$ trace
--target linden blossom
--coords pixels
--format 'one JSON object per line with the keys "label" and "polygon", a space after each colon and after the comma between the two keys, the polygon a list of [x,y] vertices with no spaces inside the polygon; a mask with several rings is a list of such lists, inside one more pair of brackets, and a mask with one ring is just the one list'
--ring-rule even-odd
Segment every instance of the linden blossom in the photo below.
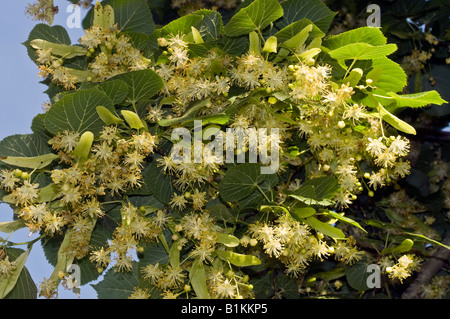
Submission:
{"label": "linden blossom", "polygon": [[[272,174],[276,173],[279,167],[279,145],[280,141],[278,128],[271,128],[269,137],[266,128],[261,128],[257,129],[253,128],[244,129],[240,128],[227,128],[226,133],[216,128],[208,127],[203,132],[201,120],[194,120],[193,148],[192,150],[191,134],[190,130],[186,128],[175,128],[172,133],[171,137],[172,141],[181,140],[174,144],[171,152],[171,156],[175,163],[191,163],[193,153],[193,163],[201,163],[204,161],[212,161],[219,164],[226,163],[234,163],[236,150],[237,163],[246,163],[245,150],[248,144],[248,163],[257,163],[259,156],[259,161],[265,165],[270,164],[270,166],[261,166],[261,174]],[[214,136],[214,140],[204,145],[202,140],[210,140]],[[224,138],[225,144],[226,155],[224,161]],[[270,145],[270,155],[268,153],[269,143]]]}

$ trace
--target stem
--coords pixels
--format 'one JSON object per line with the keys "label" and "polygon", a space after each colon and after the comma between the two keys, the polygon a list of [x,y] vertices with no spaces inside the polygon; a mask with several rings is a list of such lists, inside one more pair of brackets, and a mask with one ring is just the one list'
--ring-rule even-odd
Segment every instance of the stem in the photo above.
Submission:
{"label": "stem", "polygon": [[353,67],[357,60],[358,59],[354,59],[352,63],[347,70],[343,78],[345,79],[348,75],[350,71]]}
{"label": "stem", "polygon": [[257,184],[256,187],[261,193],[263,195],[267,201],[267,202],[271,203],[272,202],[262,190]]}
{"label": "stem", "polygon": [[262,44],[264,42],[264,38],[260,29],[259,27],[257,30],[257,31],[261,41],[262,41]]}
{"label": "stem", "polygon": [[135,101],[131,101],[132,106],[135,113],[137,114],[138,112],[136,106]]}
{"label": "stem", "polygon": [[10,241],[5,242],[7,246],[13,246],[24,245],[28,245],[28,246],[32,245],[36,242],[43,238],[45,236],[43,235],[42,235],[38,237],[33,240],[26,242],[18,243],[8,242]]}
{"label": "stem", "polygon": [[380,120],[380,126],[383,138],[386,139],[383,127],[383,122],[381,117]]}

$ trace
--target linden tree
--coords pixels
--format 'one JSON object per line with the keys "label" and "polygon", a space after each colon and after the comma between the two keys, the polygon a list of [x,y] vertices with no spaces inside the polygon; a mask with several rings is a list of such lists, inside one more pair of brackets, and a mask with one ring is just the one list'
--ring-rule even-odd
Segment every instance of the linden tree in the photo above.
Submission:
{"label": "linden tree", "polygon": [[[155,10],[143,0],[106,0],[94,5],[83,22],[85,33],[76,44],[72,44],[64,27],[37,23],[24,44],[46,86],[50,101],[45,112],[36,116],[31,124],[33,134],[9,136],[0,142],[0,176],[1,198],[15,213],[12,221],[0,224],[0,231],[7,234],[25,227],[40,237],[26,244],[26,250],[17,248],[7,238],[0,241],[0,293],[2,298],[57,297],[60,287],[77,291],[81,285],[92,283],[100,298],[299,298],[306,292],[323,292],[323,283],[334,282],[333,294],[351,296],[367,289],[367,265],[376,263],[389,283],[402,282],[420,268],[424,245],[446,246],[414,229],[397,227],[382,220],[354,218],[348,211],[358,196],[369,195],[406,177],[412,169],[407,157],[411,147],[409,137],[416,134],[414,127],[401,118],[399,110],[446,103],[435,90],[405,95],[407,77],[401,66],[388,57],[397,50],[397,45],[389,42],[378,27],[362,27],[331,36],[326,36],[335,14],[321,0],[267,0],[243,1],[232,14],[203,7],[158,25],[153,22]],[[24,266],[34,243],[39,242],[54,270],[50,277],[35,283]],[[376,227],[395,229],[396,240],[380,251],[363,245]],[[69,270],[79,266],[78,283]],[[44,9],[44,20],[51,21]]]}

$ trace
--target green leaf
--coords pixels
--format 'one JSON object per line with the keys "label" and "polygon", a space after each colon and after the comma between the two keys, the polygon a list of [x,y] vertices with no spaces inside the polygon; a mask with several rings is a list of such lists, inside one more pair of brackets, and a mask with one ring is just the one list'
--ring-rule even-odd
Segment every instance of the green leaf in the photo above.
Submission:
{"label": "green leaf", "polygon": [[102,130],[104,123],[98,115],[95,108],[100,105],[103,106],[113,112],[113,106],[112,102],[106,94],[96,88],[82,90],[64,95],[59,101],[55,103],[47,113],[45,120],[45,125],[48,131],[54,134],[67,130],[74,132],[83,133],[90,130],[95,136]]}
{"label": "green leaf", "polygon": [[35,116],[32,121],[31,129],[33,133],[45,140],[47,140],[51,138],[52,137],[50,133],[46,130],[44,121],[45,119],[45,113],[40,113]]}
{"label": "green leaf", "polygon": [[195,116],[181,122],[183,126],[189,127],[193,126],[195,120],[199,120],[202,121],[202,125],[206,125],[211,123],[214,124],[218,124],[222,125],[227,124],[230,118],[230,116],[223,113],[218,113],[218,114],[202,116]]}
{"label": "green leaf", "polygon": [[204,43],[203,39],[200,33],[195,27],[191,26],[191,30],[193,37],[194,41],[196,44],[200,44]]}
{"label": "green leaf", "polygon": [[220,13],[218,12],[206,9],[202,9],[186,15],[172,21],[164,26],[161,30],[161,37],[168,37],[179,34],[188,36],[183,39],[188,42],[195,42],[194,39],[193,28],[198,29],[199,34],[204,42],[212,41],[216,39],[221,35],[223,27],[222,17]]}
{"label": "green leaf", "polygon": [[155,72],[149,69],[145,69],[147,70],[142,70],[130,72],[118,75],[113,78],[121,80],[127,84],[128,88],[127,101],[135,104],[139,102],[147,102],[154,96],[164,87],[164,83],[160,76]]}
{"label": "green leaf", "polygon": [[[137,49],[141,51],[144,51],[144,56],[148,58],[147,52],[152,44],[153,38],[143,33],[141,33],[130,31],[121,32],[130,39],[130,43]],[[156,39],[155,37],[155,41],[156,43]]]}
{"label": "green leaf", "polygon": [[139,268],[143,268],[149,264],[154,264],[159,263],[160,265],[165,264],[169,262],[169,256],[167,252],[162,245],[159,245],[155,243],[150,243],[145,246],[144,251],[142,254],[143,256],[139,258]]}
{"label": "green leaf", "polygon": [[359,68],[353,68],[350,73],[347,77],[341,80],[341,83],[345,84],[349,83],[351,87],[353,87],[357,86],[363,75],[363,70],[362,70]]}
{"label": "green leaf", "polygon": [[53,183],[52,183],[44,187],[40,188],[39,189],[39,196],[37,200],[39,203],[52,201],[57,198],[57,197],[60,192],[59,186]]}
{"label": "green leaf", "polygon": [[313,24],[311,20],[305,18],[290,24],[277,32],[273,35],[278,39],[278,41],[282,43],[294,37],[306,27],[312,24],[312,28],[309,33],[308,40],[316,38],[323,38],[326,34],[320,30],[315,24]]}
{"label": "green leaf", "polygon": [[73,262],[80,267],[80,274],[83,274],[80,276],[80,280],[79,284],[82,286],[86,285],[86,284],[95,280],[101,276],[99,275],[101,275],[97,269],[96,265],[90,261],[89,257],[91,257],[88,255],[80,259],[77,259],[77,260]]}
{"label": "green leaf", "polygon": [[289,0],[281,2],[283,13],[283,17],[274,24],[280,29],[284,28],[289,25],[304,18],[306,18],[313,22],[322,32],[327,33],[333,19],[336,13],[330,10],[322,1],[318,0],[305,0],[301,1],[295,0]]}
{"label": "green leaf", "polygon": [[169,37],[174,36],[178,34],[185,35],[189,34],[193,30],[190,28],[196,25],[203,20],[203,16],[192,13],[187,15],[186,15],[175,20],[171,22],[164,26],[161,30],[161,37]]}
{"label": "green leaf", "polygon": [[196,115],[199,110],[207,105],[209,99],[205,100],[202,100],[198,102],[197,102],[188,109],[182,116],[172,119],[164,119],[159,121],[158,124],[161,126],[165,127],[170,126],[176,124],[182,123],[186,124],[186,123],[199,118],[196,118]]}
{"label": "green leaf", "polygon": [[254,52],[254,54],[260,55],[261,51],[261,45],[259,36],[257,32],[253,31],[249,33],[249,52]]}
{"label": "green leaf", "polygon": [[[114,10],[114,17],[115,21],[118,25],[120,31],[130,31],[139,33],[143,33],[149,36],[151,35],[155,28],[151,11],[145,0],[105,0],[100,3],[104,6],[110,5]],[[94,9],[91,9],[86,16],[83,22],[83,27],[87,29],[92,26],[93,22]]]}
{"label": "green leaf", "polygon": [[81,136],[78,143],[73,152],[73,154],[74,158],[80,161],[84,161],[88,159],[94,138],[94,134],[89,131],[85,131]]}
{"label": "green leaf", "polygon": [[[15,285],[11,291],[3,299],[36,299],[38,290],[27,268],[23,267],[17,280]],[[24,249],[11,248],[7,248],[6,253],[10,258],[10,260],[16,260],[20,255],[24,253]]]}
{"label": "green leaf", "polygon": [[384,45],[376,46],[366,43],[353,43],[338,48],[329,52],[330,56],[335,59],[345,68],[343,61],[348,60],[365,60],[378,59],[383,58],[391,54],[397,50],[397,45],[393,44],[388,44]]}
{"label": "green leaf", "polygon": [[300,201],[307,205],[311,205],[328,206],[334,203],[332,199],[334,197],[334,193],[338,190],[339,186],[338,182],[336,178],[332,176],[326,176],[324,177],[311,179],[306,181],[300,188],[294,191],[284,191],[287,195]]}
{"label": "green leaf", "polygon": [[133,129],[139,130],[145,127],[143,122],[137,114],[131,111],[127,110],[121,110],[121,113],[129,127]]}
{"label": "green leaf", "polygon": [[248,36],[230,37],[224,35],[221,42],[219,44],[223,51],[230,55],[237,56],[242,54],[247,50],[248,50],[249,45],[249,41]]}
{"label": "green leaf", "polygon": [[410,251],[412,248],[415,242],[410,239],[405,239],[398,245],[397,246],[383,249],[381,253],[382,255],[390,253],[396,253],[398,254]]}
{"label": "green leaf", "polygon": [[259,265],[261,264],[261,260],[255,256],[251,255],[246,255],[233,252],[229,251],[216,251],[217,255],[222,259],[229,262],[234,265],[240,267],[252,266]]}
{"label": "green leaf", "polygon": [[313,29],[313,25],[311,24],[306,26],[294,36],[283,42],[281,46],[292,50],[298,48],[302,47],[308,38],[310,33]]}
{"label": "green leaf", "polygon": [[210,297],[207,286],[206,279],[206,274],[205,267],[203,263],[200,259],[196,259],[193,263],[191,268],[189,272],[189,276],[190,282],[196,294],[198,299],[209,299]]}
{"label": "green leaf", "polygon": [[113,80],[109,80],[104,82],[97,86],[102,91],[110,98],[114,105],[115,104],[119,104],[124,101],[128,94],[128,85],[124,82],[120,80],[117,79]]}
{"label": "green leaf", "polygon": [[256,187],[264,181],[267,176],[260,173],[260,165],[256,164],[245,163],[245,164],[238,165],[230,169],[226,172],[225,176],[219,185],[219,192],[221,196],[224,200],[228,202],[232,202],[240,200],[250,195],[254,191]]}
{"label": "green leaf", "polygon": [[351,287],[359,291],[363,291],[368,290],[367,281],[369,274],[367,271],[368,265],[365,260],[360,260],[350,267],[346,267],[345,272],[347,281]]}
{"label": "green leaf", "polygon": [[96,109],[98,115],[101,119],[106,125],[115,125],[120,124],[125,122],[121,119],[117,117],[108,109],[102,106],[97,106]]}
{"label": "green leaf", "polygon": [[311,207],[293,207],[291,210],[290,215],[296,220],[300,222],[302,222],[304,218],[310,217],[314,215],[316,212],[317,211],[313,208]]}
{"label": "green leaf", "polygon": [[[312,274],[311,277],[313,277],[317,279],[322,279],[328,282],[342,277],[345,276],[345,268],[337,267],[331,270],[317,273]],[[306,281],[307,281],[311,278],[307,278]]]}
{"label": "green leaf", "polygon": [[85,56],[87,52],[88,52],[86,48],[80,46],[74,45],[69,45],[50,42],[42,39],[35,39],[30,42],[30,46],[35,49],[44,50],[51,49],[51,53],[66,59],[70,59],[77,56]]}
{"label": "green leaf", "polygon": [[49,26],[46,24],[37,24],[32,30],[29,35],[28,39],[23,44],[27,49],[30,59],[34,62],[36,61],[37,57],[36,51],[31,47],[30,42],[36,39],[40,39],[59,44],[71,45],[71,41],[70,37],[64,27],[58,25],[54,26]]}
{"label": "green leaf", "polygon": [[106,5],[103,7],[101,3],[97,2],[94,7],[94,12],[93,25],[99,26],[100,28],[104,29],[111,28],[114,24],[115,23],[114,16],[114,12],[112,7],[108,5]]}
{"label": "green leaf", "polygon": [[157,199],[166,204],[168,204],[171,200],[172,196],[174,192],[172,183],[170,175],[166,175],[161,168],[157,166],[157,162],[155,158],[150,164],[148,170],[148,174],[146,175],[146,179],[145,183],[150,183],[152,192]]}
{"label": "green leaf", "polygon": [[0,158],[0,161],[9,165],[24,168],[36,169],[40,169],[45,167],[51,164],[54,160],[59,158],[59,156],[52,153],[47,154],[33,157],[24,157],[8,156]]}
{"label": "green leaf", "polygon": [[[376,69],[381,70],[381,71],[375,84],[377,88],[382,90],[386,92],[401,92],[407,83],[407,77],[404,71],[399,64],[393,61],[388,58],[383,58],[381,59],[372,60],[371,67],[374,72],[380,72]],[[367,78],[372,78],[373,74],[372,72],[367,73],[365,69],[363,73],[367,74]],[[377,90],[374,90],[374,93],[377,93]]]}
{"label": "green leaf", "polygon": [[222,220],[226,222],[232,223],[236,223],[236,219],[224,204],[219,203],[215,203],[211,201],[206,204],[206,208],[210,211],[210,215],[217,220]]}
{"label": "green leaf", "polygon": [[277,38],[274,36],[270,36],[265,42],[264,46],[262,50],[263,53],[276,53],[277,51]]}
{"label": "green leaf", "polygon": [[0,299],[3,299],[15,286],[24,267],[26,261],[30,252],[31,248],[29,248],[29,249],[18,256],[14,261],[14,268],[10,274],[5,278],[2,278],[2,280],[0,280]]}
{"label": "green leaf", "polygon": [[432,239],[423,235],[419,234],[412,233],[406,232],[405,233],[405,234],[416,237],[417,238],[421,239],[427,242],[440,246],[450,250],[450,246],[443,244],[440,242]]}
{"label": "green leaf", "polygon": [[71,241],[74,231],[73,229],[70,229],[65,232],[63,241],[59,247],[57,254],[57,259],[55,267],[49,279],[49,281],[59,285],[61,279],[59,275],[60,272],[66,272],[69,266],[73,263],[74,257],[67,253],[67,248],[71,243]]}
{"label": "green leaf", "polygon": [[286,208],[282,206],[272,205],[261,205],[260,207],[260,211],[263,212],[273,212],[278,213],[282,212],[286,214],[290,214],[289,210]]}
{"label": "green leaf", "polygon": [[324,176],[326,177],[314,178],[306,181],[304,185],[312,185],[318,198],[333,198],[335,193],[338,189],[339,187],[337,179],[333,176]]}
{"label": "green leaf", "polygon": [[321,53],[321,49],[319,48],[312,48],[298,55],[299,58],[304,61],[308,61],[316,56],[320,53]]}
{"label": "green leaf", "polygon": [[320,221],[314,217],[308,217],[307,219],[306,217],[306,222],[314,229],[319,232],[334,239],[343,239],[345,238],[345,234],[339,229],[329,224]]}
{"label": "green leaf", "polygon": [[21,219],[16,219],[16,220],[8,222],[0,222],[0,231],[5,233],[9,233],[13,232],[17,230],[25,227],[25,224],[23,220]]}
{"label": "green leaf", "polygon": [[405,107],[418,108],[426,106],[432,104],[440,105],[448,102],[443,100],[440,95],[437,91],[426,91],[428,92],[423,92],[412,94],[407,94],[399,95],[393,92],[388,92],[387,95],[392,98],[395,102],[397,107]]}
{"label": "green leaf", "polygon": [[398,130],[408,134],[416,135],[416,130],[410,125],[397,117],[389,112],[380,104],[378,104],[378,110],[383,120],[390,124],[391,125]]}
{"label": "green leaf", "polygon": [[283,16],[283,10],[278,0],[256,0],[246,7],[237,12],[224,27],[225,33],[229,36],[238,36],[243,34],[247,34],[253,31],[261,31],[271,23]]}
{"label": "green leaf", "polygon": [[171,266],[175,268],[180,266],[180,251],[178,248],[180,239],[175,241],[173,241],[169,251],[169,262]]}
{"label": "green leaf", "polygon": [[108,270],[105,274],[103,279],[96,284],[90,284],[96,291],[99,299],[127,299],[134,292],[134,288],[138,286],[140,278],[139,268],[134,261],[133,266],[131,272],[118,272],[112,268]]}
{"label": "green leaf", "polygon": [[343,216],[343,214],[341,214],[331,211],[327,211],[326,214],[341,221],[345,222],[358,228],[367,233],[367,231],[357,222],[350,218]]}
{"label": "green leaf", "polygon": [[145,196],[135,195],[137,196],[132,196],[128,197],[129,201],[136,207],[140,207],[143,206],[146,208],[145,215],[149,214],[152,212],[163,209],[165,205],[160,201],[153,195]]}
{"label": "green leaf", "polygon": [[215,232],[215,234],[217,237],[217,242],[222,244],[230,248],[238,246],[240,243],[239,239],[236,237],[232,235],[220,232]]}
{"label": "green leaf", "polygon": [[275,174],[267,174],[264,180],[258,186],[249,196],[242,199],[238,201],[238,204],[241,209],[248,208],[258,208],[262,203],[266,203],[271,200],[272,196],[272,189],[277,185],[278,181],[278,176]]}
{"label": "green leaf", "polygon": [[332,51],[347,45],[357,43],[365,43],[369,44],[373,46],[381,46],[387,44],[387,39],[379,28],[367,27],[362,27],[356,29],[350,30],[342,33],[338,35],[332,36],[326,38],[323,43],[324,47]]}
{"label": "green leaf", "polygon": [[8,156],[31,157],[38,156],[47,154],[51,152],[51,150],[48,144],[45,140],[34,134],[23,134],[18,135],[12,135],[5,138],[0,142],[0,156]]}
{"label": "green leaf", "polygon": [[194,27],[199,30],[200,34],[205,42],[212,41],[222,36],[223,26],[222,16],[219,12],[206,9],[202,9],[194,12],[195,15],[202,15],[203,19],[196,23]]}

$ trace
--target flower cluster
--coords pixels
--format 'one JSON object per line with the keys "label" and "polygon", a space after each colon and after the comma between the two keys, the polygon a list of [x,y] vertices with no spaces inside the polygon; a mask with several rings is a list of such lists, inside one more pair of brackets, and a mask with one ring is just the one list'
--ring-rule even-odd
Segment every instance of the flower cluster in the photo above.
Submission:
{"label": "flower cluster", "polygon": [[159,210],[150,216],[145,213],[145,209],[140,207],[138,208],[129,203],[122,205],[121,211],[121,222],[114,231],[113,237],[106,247],[102,247],[91,252],[90,259],[101,273],[111,262],[114,262],[114,267],[120,272],[132,270],[133,265],[133,252],[142,250],[141,243],[158,241],[159,236],[161,236],[163,231],[167,226],[170,219],[163,211]]}
{"label": "flower cluster", "polygon": [[187,269],[193,267],[192,263],[199,262],[209,266],[205,266],[206,282],[209,292],[213,298],[249,298],[253,296],[252,291],[252,286],[248,283],[249,277],[243,274],[239,271],[235,272],[232,267],[218,262],[215,258],[215,252],[224,248],[220,243],[218,236],[225,235],[223,228],[219,227],[207,210],[201,213],[194,212],[185,215],[171,225],[172,233],[172,250],[178,251],[180,255],[189,247],[189,252],[184,260],[172,259],[169,264],[161,265],[158,263],[145,265],[141,270],[143,278],[157,287],[163,298],[169,299],[178,297],[183,294],[188,294],[192,292],[190,286],[187,282]]}
{"label": "flower cluster", "polygon": [[444,299],[447,293],[447,290],[450,284],[450,277],[447,275],[435,275],[428,284],[425,284],[420,287],[420,294],[421,298],[426,299]]}
{"label": "flower cluster", "polygon": [[[39,75],[44,78],[50,77],[53,82],[64,87],[67,90],[75,89],[77,84],[85,81],[102,82],[116,75],[131,71],[142,70],[148,68],[150,64],[150,60],[144,57],[140,50],[134,47],[130,38],[124,34],[120,34],[116,24],[108,28],[103,28],[97,25],[94,25],[85,31],[85,35],[81,37],[79,41],[82,47],[86,49],[85,55],[88,60],[88,66],[87,70],[81,70],[70,67],[70,59],[65,59],[65,55],[56,54],[53,47],[37,49],[36,51],[37,57],[36,61],[39,67]],[[68,66],[63,65],[67,62]]]}
{"label": "flower cluster", "polygon": [[246,235],[241,239],[241,244],[255,246],[260,242],[265,253],[280,260],[286,267],[285,271],[287,275],[295,277],[305,273],[307,267],[313,260],[320,260],[322,261],[331,255],[334,255],[336,260],[344,262],[351,265],[363,257],[364,252],[359,250],[356,246],[355,240],[350,237],[345,240],[331,243],[327,242],[322,233],[315,233],[308,226],[294,220],[290,215],[285,214],[280,216],[272,223],[266,223],[258,222],[250,225],[248,230],[250,237]]}
{"label": "flower cluster", "polygon": [[[106,281],[115,276],[139,276],[139,286],[127,290],[129,298],[256,298],[267,295],[258,280],[275,283],[269,297],[284,298],[283,281],[296,286],[295,293],[310,292],[315,281],[318,294],[344,286],[338,279],[346,272],[348,288],[354,285],[346,268],[376,259],[387,279],[403,281],[419,269],[421,259],[408,250],[397,255],[386,238],[385,250],[377,254],[377,249],[364,249],[371,234],[365,234],[363,221],[377,229],[382,224],[360,211],[343,214],[358,198],[371,201],[375,191],[391,186],[398,190],[379,203],[392,223],[392,235],[405,235],[403,228],[433,240],[440,239],[430,230],[435,218],[426,214],[426,208],[398,188],[398,181],[410,173],[411,165],[408,156],[413,149],[408,138],[395,131],[413,132],[411,127],[390,114],[392,103],[405,100],[387,86],[399,87],[404,79],[386,79],[383,62],[377,68],[371,60],[389,60],[383,52],[391,51],[393,45],[381,46],[366,56],[368,63],[359,60],[341,48],[347,45],[356,51],[370,46],[368,42],[341,44],[355,39],[354,34],[381,43],[386,40],[378,28],[362,28],[349,35],[325,38],[321,28],[304,20],[282,29],[276,22],[287,8],[276,0],[258,0],[244,7],[225,24],[217,10],[202,10],[162,27],[139,28],[153,15],[145,1],[101,6],[99,1],[93,8],[93,23],[75,46],[31,37],[27,44],[36,54],[31,56],[52,88],[46,113],[34,123],[32,135],[49,143],[48,154],[27,158],[1,157],[0,186],[4,201],[14,206],[16,216],[33,232],[56,241],[63,234],[55,272],[40,284],[40,295],[53,298],[60,284],[75,291],[77,284],[65,268],[68,264],[90,261],[100,274],[107,270]],[[449,166],[437,159],[429,176],[433,192],[439,189],[450,199]],[[170,5],[184,13],[207,4],[230,9],[238,4],[235,0],[203,1],[173,0]],[[405,59],[405,67],[412,72],[422,67],[430,56],[419,50],[413,60]],[[244,28],[253,16],[245,13],[260,2],[266,4],[253,13],[266,25]],[[14,271],[15,263],[0,255],[0,279]],[[69,106],[57,102],[61,96],[88,96],[96,110],[86,110],[86,99],[73,98]],[[80,131],[73,131],[70,116],[82,114]],[[130,8],[141,10],[133,13],[128,22],[124,19]],[[427,94],[414,101],[420,104],[434,94]],[[434,46],[436,39],[429,35],[426,40]],[[265,10],[269,4],[275,11],[269,14]],[[28,164],[15,167],[14,161]],[[38,1],[42,5],[49,6],[51,2]],[[111,103],[96,103],[100,98]],[[265,37],[269,25],[271,37]],[[450,207],[447,197],[444,207]]]}
{"label": "flower cluster", "polygon": [[8,278],[9,274],[10,276],[15,268],[15,261],[11,261],[9,260],[9,256],[5,256],[7,255],[3,251],[0,251],[0,279]]}
{"label": "flower cluster", "polygon": [[230,67],[231,60],[227,57],[222,57],[215,51],[210,51],[206,57],[198,57],[190,58],[188,54],[188,43],[184,40],[184,36],[177,35],[169,38],[170,39],[159,38],[158,42],[161,47],[166,48],[163,54],[163,63],[158,64],[156,71],[165,82],[164,94],[174,98],[173,110],[178,115],[183,114],[190,102],[206,99],[209,100],[208,107],[215,107],[214,111],[223,108],[230,85],[230,80],[228,77],[221,75],[223,69]]}
{"label": "flower cluster", "polygon": [[140,70],[148,68],[150,64],[150,60],[146,58],[142,55],[141,51],[134,47],[130,38],[123,34],[119,34],[117,24],[109,28],[103,28],[95,25],[85,31],[85,35],[80,38],[80,44],[88,49],[88,57],[92,59],[89,64],[89,69],[92,73],[92,81],[96,82],[100,82],[119,74],[131,71]]}
{"label": "flower cluster", "polygon": [[[226,99],[230,86],[239,86],[251,91],[261,88],[269,94],[277,92],[277,96],[243,107],[242,113],[236,116],[231,126],[247,128],[252,127],[280,128],[282,132],[280,140],[285,141],[291,137],[292,127],[296,129],[299,136],[305,137],[312,153],[316,159],[317,169],[312,172],[316,176],[333,173],[338,177],[342,190],[336,197],[339,207],[348,207],[354,197],[363,191],[364,177],[369,187],[375,190],[409,174],[410,164],[404,158],[409,152],[409,140],[401,136],[386,136],[381,122],[370,116],[364,105],[352,102],[352,95],[357,91],[371,88],[369,80],[367,85],[354,88],[347,83],[336,86],[331,80],[331,68],[326,65],[317,66],[307,62],[300,62],[294,65],[276,64],[253,52],[249,52],[235,59],[211,51],[207,57],[187,58],[187,43],[178,35],[173,37],[159,39],[159,44],[168,47],[166,60],[158,65],[157,71],[165,82],[165,93],[169,96],[174,96],[176,102],[171,106],[176,114],[183,114],[190,102],[208,98],[204,113],[209,114],[217,114],[230,104]],[[287,129],[286,123],[277,119],[268,109],[273,104],[289,97],[299,112],[296,124]],[[363,171],[358,163],[368,161],[373,163],[373,171]]]}
{"label": "flower cluster", "polygon": [[417,271],[420,267],[422,260],[421,258],[416,256],[413,254],[406,254],[399,257],[395,262],[392,258],[392,256],[384,257],[380,258],[379,264],[383,273],[387,274],[390,279],[397,279],[401,282],[412,275],[413,271]]}
{"label": "flower cluster", "polygon": [[[0,173],[0,185],[9,195],[11,203],[19,208],[18,213],[32,232],[41,231],[48,236],[53,236],[62,232],[64,228],[70,228],[73,232],[67,254],[79,259],[89,254],[91,250],[89,243],[96,220],[105,214],[105,196],[111,198],[123,194],[130,189],[136,189],[141,186],[142,172],[144,160],[149,154],[153,153],[156,146],[157,139],[148,132],[135,132],[128,138],[123,138],[116,126],[105,126],[100,134],[97,142],[92,145],[92,157],[82,162],[73,153],[80,140],[80,134],[66,131],[56,134],[49,142],[60,157],[61,167],[53,169],[50,173],[52,184],[45,188],[39,188],[39,183],[31,182],[34,178],[33,173],[4,169]],[[129,269],[128,258],[125,258],[128,246],[136,245],[136,241],[144,237],[151,241],[165,227],[166,219],[159,211],[154,218],[140,218],[137,210],[131,207],[124,208],[123,216],[124,224],[116,229],[115,237],[107,257],[98,256],[99,252],[94,252],[92,257],[99,267],[107,265],[110,252],[118,253],[117,267]]]}
{"label": "flower cluster", "polygon": [[53,0],[39,0],[33,4],[28,4],[25,13],[31,17],[34,20],[46,22],[47,24],[52,25],[54,19],[54,15],[58,12],[58,7],[54,6]]}

